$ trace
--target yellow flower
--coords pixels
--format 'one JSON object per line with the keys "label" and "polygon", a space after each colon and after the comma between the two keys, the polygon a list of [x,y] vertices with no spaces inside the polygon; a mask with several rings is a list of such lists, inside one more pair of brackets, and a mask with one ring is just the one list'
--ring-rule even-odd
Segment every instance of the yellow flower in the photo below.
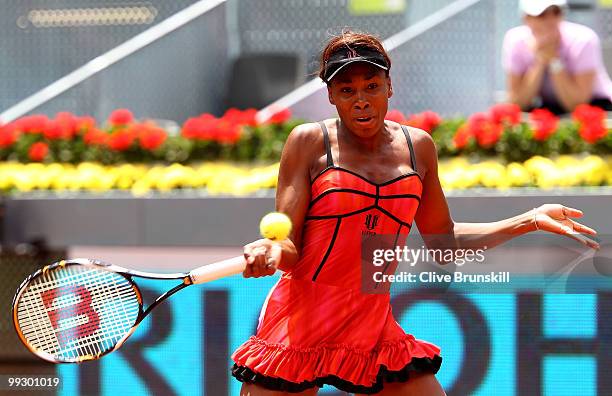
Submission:
{"label": "yellow flower", "polygon": [[508,183],[506,179],[506,168],[502,164],[495,162],[487,161],[479,164],[478,168],[480,172],[480,180],[483,186],[490,188],[496,188],[494,187],[504,188],[508,187]]}
{"label": "yellow flower", "polygon": [[140,181],[135,182],[131,188],[131,191],[133,195],[138,197],[147,195],[151,190],[150,184],[144,180],[140,180]]}
{"label": "yellow flower", "polygon": [[531,174],[537,174],[547,170],[555,167],[554,163],[551,159],[540,156],[535,156],[524,162],[525,167]]}
{"label": "yellow flower", "polygon": [[610,167],[606,175],[606,182],[605,184],[609,186],[612,186],[612,167]]}
{"label": "yellow flower", "polygon": [[531,176],[526,167],[521,164],[516,162],[511,162],[507,167],[507,180],[509,185],[516,187],[522,186],[526,186],[532,183]]}
{"label": "yellow flower", "polygon": [[589,155],[582,160],[582,171],[584,176],[584,180],[587,185],[595,186],[603,183],[606,179],[607,172],[609,168],[607,163],[600,156]]}
{"label": "yellow flower", "polygon": [[[68,164],[25,164],[6,162],[0,164],[0,190],[8,191],[14,188],[26,192],[36,189],[104,191],[116,188],[130,191],[136,196],[145,196],[152,190],[169,191],[179,188],[206,188],[210,194],[248,195],[262,189],[276,188],[280,163],[256,166],[221,163],[204,163],[192,165],[173,164],[168,166],[124,164],[109,166],[88,162],[76,166]],[[500,189],[533,185],[543,188],[565,187],[584,185],[612,185],[612,155],[605,157],[590,155],[582,157],[578,156],[561,155],[553,159],[535,156],[523,163],[513,162],[506,165],[500,160],[490,159],[477,163],[471,163],[465,158],[455,158],[440,161],[438,171],[440,182],[444,190],[463,189],[481,186]]]}

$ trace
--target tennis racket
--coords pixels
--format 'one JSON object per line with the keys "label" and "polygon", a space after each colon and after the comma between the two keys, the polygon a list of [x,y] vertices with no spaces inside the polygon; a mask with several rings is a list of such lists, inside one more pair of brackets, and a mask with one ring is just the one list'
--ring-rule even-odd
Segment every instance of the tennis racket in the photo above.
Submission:
{"label": "tennis racket", "polygon": [[[36,271],[21,283],[13,300],[13,321],[20,339],[30,351],[45,360],[56,363],[75,363],[97,359],[119,348],[153,309],[173,294],[193,284],[199,284],[242,272],[246,265],[244,255],[200,267],[188,273],[159,274],[136,271],[90,259],[79,259],[60,261]],[[182,282],[161,295],[145,309],[141,292],[134,280],[135,277],[152,279],[179,280]]]}

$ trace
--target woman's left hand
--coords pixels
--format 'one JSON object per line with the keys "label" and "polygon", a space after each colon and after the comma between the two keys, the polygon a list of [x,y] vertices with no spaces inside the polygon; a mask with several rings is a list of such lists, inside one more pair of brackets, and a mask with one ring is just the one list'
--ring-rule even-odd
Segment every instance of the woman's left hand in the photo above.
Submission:
{"label": "woman's left hand", "polygon": [[537,230],[547,231],[567,236],[594,249],[599,249],[599,243],[582,235],[582,233],[590,235],[595,235],[598,233],[593,229],[577,222],[571,219],[580,217],[583,215],[582,211],[574,208],[570,208],[559,204],[546,204],[534,209],[534,222]]}

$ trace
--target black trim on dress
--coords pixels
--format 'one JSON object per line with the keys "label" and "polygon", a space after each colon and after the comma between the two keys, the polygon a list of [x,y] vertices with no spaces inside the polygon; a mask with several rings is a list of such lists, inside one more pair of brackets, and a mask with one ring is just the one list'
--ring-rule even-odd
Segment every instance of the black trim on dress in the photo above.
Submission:
{"label": "black trim on dress", "polygon": [[409,134],[408,128],[404,125],[402,125],[402,129],[406,138],[410,152],[411,166],[414,172],[417,172],[416,161],[413,145]]}
{"label": "black trim on dress", "polygon": [[341,222],[342,218],[338,218],[337,221],[334,231],[333,235],[330,242],[327,250],[312,279],[313,283],[315,281],[319,274],[321,270],[332,250],[340,227]]}
{"label": "black trim on dress", "polygon": [[331,148],[328,131],[324,121],[320,121],[319,123],[323,133],[326,152],[327,167],[329,168],[334,166],[333,159],[331,152]]}
{"label": "black trim on dress", "polygon": [[298,393],[314,387],[322,387],[325,385],[331,385],[342,391],[350,393],[373,394],[380,392],[384,387],[384,383],[399,382],[407,382],[410,378],[412,373],[419,373],[430,372],[435,375],[441,366],[442,360],[442,356],[436,355],[432,358],[423,357],[421,358],[413,358],[408,364],[398,371],[390,371],[382,364],[376,378],[376,382],[370,387],[355,384],[332,375],[298,383],[287,381],[281,378],[267,376],[257,373],[246,367],[234,364],[232,371],[232,375],[238,380],[242,382],[256,384],[270,390],[281,391],[291,393]]}

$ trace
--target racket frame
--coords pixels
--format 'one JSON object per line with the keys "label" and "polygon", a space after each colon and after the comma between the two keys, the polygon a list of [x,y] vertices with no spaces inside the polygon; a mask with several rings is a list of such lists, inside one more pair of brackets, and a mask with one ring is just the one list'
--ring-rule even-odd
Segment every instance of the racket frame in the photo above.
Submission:
{"label": "racket frame", "polygon": [[[12,303],[13,324],[20,339],[25,346],[34,354],[44,360],[54,363],[80,363],[84,361],[95,360],[120,348],[123,344],[133,333],[137,327],[150,313],[154,308],[169,297],[193,283],[188,273],[177,273],[159,274],[127,269],[122,267],[97,260],[82,258],[67,260],[62,260],[44,267],[31,274],[20,284],[14,297]],[[72,265],[85,266],[99,270],[103,270],[116,273],[124,277],[130,284],[136,295],[138,302],[138,314],[132,326],[120,340],[115,343],[114,347],[94,355],[87,355],[72,359],[58,359],[53,355],[35,348],[28,342],[23,333],[19,324],[17,308],[19,302],[22,295],[31,281],[59,267],[71,266]],[[142,293],[132,277],[137,277],[149,279],[168,280],[183,280],[181,283],[162,294],[153,302],[148,307],[144,308]]]}

